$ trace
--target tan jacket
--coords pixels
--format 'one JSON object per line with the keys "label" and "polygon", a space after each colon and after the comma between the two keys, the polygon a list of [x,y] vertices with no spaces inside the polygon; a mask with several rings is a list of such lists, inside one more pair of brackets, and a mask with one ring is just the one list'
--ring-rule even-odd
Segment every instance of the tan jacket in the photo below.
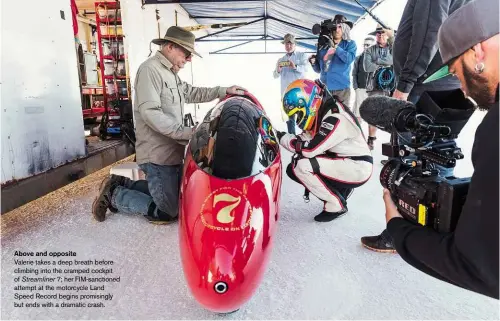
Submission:
{"label": "tan jacket", "polygon": [[227,87],[217,87],[211,88],[193,87],[179,78],[171,69],[173,65],[158,51],[155,55],[141,64],[138,70],[135,82],[135,89],[134,112],[136,131],[136,160],[138,164],[151,163],[162,165],[177,165],[182,163],[184,156],[184,149],[192,134],[192,129],[183,125],[185,103],[200,103],[209,102],[217,98],[225,97]]}

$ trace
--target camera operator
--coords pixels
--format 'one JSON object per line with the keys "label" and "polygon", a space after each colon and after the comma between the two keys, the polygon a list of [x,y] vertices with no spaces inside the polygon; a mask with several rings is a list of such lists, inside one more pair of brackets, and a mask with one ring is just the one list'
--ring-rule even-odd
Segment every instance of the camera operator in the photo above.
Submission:
{"label": "camera operator", "polygon": [[453,74],[460,80],[464,93],[472,98],[480,108],[488,112],[477,129],[472,150],[472,160],[474,168],[466,200],[454,231],[449,233],[439,233],[432,229],[415,224],[402,218],[392,200],[388,190],[384,190],[384,197],[388,232],[393,238],[396,250],[405,261],[425,273],[454,285],[498,299],[499,295],[499,205],[498,201],[499,189],[499,70],[499,25],[498,18],[499,4],[498,0],[476,0],[457,10],[445,21],[439,30],[438,38],[442,60],[446,65],[426,80],[428,82]]}
{"label": "camera operator", "polygon": [[[394,37],[392,30],[385,30],[381,25],[377,26],[375,33],[376,35],[376,44],[367,49],[363,62],[364,70],[369,73],[368,78],[367,86],[366,90],[369,96],[378,95],[383,95],[388,96],[391,94],[389,89],[381,88],[378,82],[379,71],[384,67],[388,67],[393,65],[392,47],[388,42],[389,37]],[[369,133],[367,142],[370,149],[373,150],[374,146],[374,141],[376,138],[376,127],[369,125]],[[389,71],[393,74],[393,70]]]}
{"label": "camera operator", "polygon": [[[455,90],[460,88],[460,83],[458,79],[450,75],[432,83],[424,84],[423,81],[429,76],[428,71],[434,71],[443,63],[438,50],[437,37],[437,30],[449,14],[451,14],[459,8],[472,0],[408,0],[395,36],[393,50],[393,64],[397,85],[392,97],[416,103],[423,92]],[[361,243],[365,248],[379,252],[395,253],[392,239],[385,229],[380,235],[361,237]],[[440,168],[440,175],[445,177],[453,174],[453,169]],[[401,135],[408,140],[410,135]],[[382,164],[386,164],[387,160],[382,160]]]}
{"label": "camera operator", "polygon": [[326,84],[327,88],[331,91],[332,95],[336,95],[344,104],[349,105],[350,97],[350,81],[351,66],[356,56],[357,47],[355,41],[351,40],[350,33],[353,23],[347,20],[346,16],[340,15],[336,15],[333,20],[333,25],[329,40],[330,48],[318,48],[318,55],[312,55],[309,59],[313,69],[316,73],[320,73],[320,80]]}

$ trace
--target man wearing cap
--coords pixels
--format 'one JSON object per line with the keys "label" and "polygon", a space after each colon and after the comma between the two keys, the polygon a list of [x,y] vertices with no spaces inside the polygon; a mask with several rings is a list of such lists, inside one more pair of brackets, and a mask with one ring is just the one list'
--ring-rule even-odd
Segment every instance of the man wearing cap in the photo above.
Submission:
{"label": "man wearing cap", "polygon": [[202,57],[194,50],[195,34],[174,25],[168,29],[164,38],[151,40],[161,48],[153,57],[148,59],[139,66],[134,85],[135,89],[134,110],[136,133],[136,161],[146,176],[146,180],[132,181],[125,177],[113,175],[105,178],[101,184],[100,193],[93,203],[92,212],[97,221],[104,221],[107,209],[130,214],[143,214],[151,223],[164,224],[176,221],[178,217],[178,197],[185,147],[193,133],[193,128],[184,127],[184,103],[200,103],[209,102],[217,98],[222,98],[229,94],[241,94],[245,90],[239,86],[206,88],[192,86],[180,79],[177,73],[191,60],[193,54]]}
{"label": "man wearing cap", "polygon": [[[393,58],[392,53],[393,49],[388,40],[394,36],[393,31],[385,29],[380,25],[378,25],[375,31],[376,39],[376,44],[368,48],[364,57],[363,64],[365,70],[368,74],[368,81],[366,90],[369,96],[379,95],[390,96],[390,88],[381,88],[377,78],[379,74],[377,73],[381,68],[388,67],[392,67],[393,63]],[[367,142],[370,149],[373,150],[374,146],[374,141],[376,138],[376,133],[377,127],[369,125],[369,134]],[[392,72],[392,69],[388,72]]]}
{"label": "man wearing cap", "polygon": [[355,101],[354,105],[353,112],[358,119],[361,124],[362,120],[359,113],[359,108],[361,104],[367,96],[366,87],[368,77],[368,73],[364,70],[363,63],[364,57],[366,53],[367,49],[373,45],[375,41],[370,35],[364,39],[364,45],[363,43],[364,50],[360,56],[356,57],[353,66],[352,76],[353,82],[353,87],[355,91]]}
{"label": "man wearing cap", "polygon": [[440,53],[445,66],[429,78],[426,83],[454,74],[460,81],[463,92],[474,100],[480,109],[488,111],[476,131],[471,157],[474,168],[466,200],[454,231],[446,234],[407,221],[401,217],[388,191],[384,189],[387,228],[394,241],[396,250],[405,261],[423,272],[439,279],[472,291],[494,298],[499,299],[499,154],[499,53],[500,43],[498,14],[499,4],[498,0],[475,0],[450,15],[440,28],[438,34]]}
{"label": "man wearing cap", "polygon": [[[423,81],[443,63],[438,50],[437,37],[437,31],[445,19],[456,10],[472,0],[408,0],[401,18],[394,41],[393,52],[393,63],[396,80],[396,89],[393,94],[394,98],[405,100],[416,103],[423,92],[454,90],[460,88],[460,83],[456,77],[448,76],[432,83],[424,84]],[[395,253],[395,250],[390,236],[385,229],[380,235],[362,237],[361,242],[364,247],[379,252]],[[453,174],[453,168],[446,168],[438,166],[441,175],[445,177]],[[412,136],[408,133],[402,133],[401,136],[408,139]],[[388,160],[382,160],[383,165]]]}
{"label": "man wearing cap", "polygon": [[[281,98],[282,98],[289,84],[296,80],[305,78],[305,76],[307,69],[308,60],[306,54],[302,52],[296,52],[296,38],[291,34],[286,34],[282,42],[285,46],[286,54],[277,61],[276,67],[273,73],[274,78],[281,77]],[[287,120],[288,133],[295,134],[295,120],[291,118]]]}
{"label": "man wearing cap", "polygon": [[351,81],[351,66],[355,59],[357,48],[355,41],[351,40],[350,32],[354,24],[347,20],[345,16],[339,14],[334,17],[329,48],[318,48],[317,54],[310,57],[309,60],[314,71],[320,74],[320,80],[325,83],[328,89],[342,101],[345,105],[349,106]]}

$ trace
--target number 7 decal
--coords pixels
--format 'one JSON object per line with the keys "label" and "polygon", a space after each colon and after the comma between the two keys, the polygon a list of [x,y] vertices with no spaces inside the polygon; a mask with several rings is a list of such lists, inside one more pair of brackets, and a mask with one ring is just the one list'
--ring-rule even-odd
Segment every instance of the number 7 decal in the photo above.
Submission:
{"label": "number 7 decal", "polygon": [[232,215],[231,215],[233,210],[239,205],[241,201],[241,196],[235,197],[225,193],[222,194],[219,194],[214,197],[214,201],[213,206],[215,206],[218,202],[222,201],[223,202],[230,202],[232,203],[228,205],[219,210],[217,214],[217,220],[221,223],[226,223],[224,224],[230,223],[234,220],[234,216]]}

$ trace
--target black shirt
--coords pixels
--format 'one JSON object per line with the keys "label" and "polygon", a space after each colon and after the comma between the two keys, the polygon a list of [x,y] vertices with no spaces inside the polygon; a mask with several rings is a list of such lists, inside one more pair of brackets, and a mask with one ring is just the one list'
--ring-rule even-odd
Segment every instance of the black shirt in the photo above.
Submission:
{"label": "black shirt", "polygon": [[352,71],[353,81],[353,88],[356,89],[360,88],[361,89],[365,89],[366,87],[368,74],[364,69],[363,65],[364,57],[366,52],[364,51],[360,56],[356,57],[353,67],[353,73]]}
{"label": "black shirt", "polygon": [[414,86],[423,87],[428,91],[459,89],[460,85],[458,78],[451,76],[423,85],[422,82],[435,71],[441,67],[442,61],[438,48],[438,41],[437,37],[439,28],[444,21],[451,13],[472,0],[408,0],[399,24],[394,42],[393,57],[394,70],[398,81],[397,88],[400,92],[410,93]]}
{"label": "black shirt", "polygon": [[474,169],[466,200],[456,228],[454,232],[445,234],[436,232],[430,228],[421,226],[401,218],[392,218],[387,225],[388,231],[394,239],[395,248],[402,258],[411,265],[425,273],[452,284],[498,299],[499,295],[499,147],[499,105],[497,92],[497,100],[491,107],[481,123],[477,128],[471,156]]}

